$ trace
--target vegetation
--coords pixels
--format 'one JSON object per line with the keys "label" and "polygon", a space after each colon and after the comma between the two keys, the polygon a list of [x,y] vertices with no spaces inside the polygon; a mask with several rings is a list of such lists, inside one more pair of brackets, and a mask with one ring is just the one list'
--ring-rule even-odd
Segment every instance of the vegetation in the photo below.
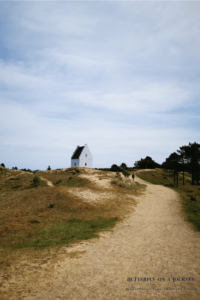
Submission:
{"label": "vegetation", "polygon": [[[200,231],[200,188],[196,185],[192,185],[192,177],[190,173],[184,172],[184,176],[180,171],[178,174],[178,187],[176,178],[176,183],[174,186],[174,170],[156,169],[153,171],[142,171],[137,173],[137,176],[146,181],[150,182],[154,184],[159,184],[171,188],[180,194],[182,201],[183,210],[185,217],[188,222],[192,223],[195,229],[196,230]],[[183,186],[183,175],[185,178]]]}
{"label": "vegetation", "polygon": [[175,152],[170,155],[162,165],[163,168],[173,170],[174,176],[174,186],[176,182],[177,187],[178,185],[178,173],[182,171],[183,173],[183,186],[184,184],[184,172],[186,171],[191,173],[192,175],[192,185],[196,184],[198,185],[200,181],[200,144],[199,144],[195,142],[193,143],[189,143],[189,145],[187,146],[183,146],[178,150],[177,151],[178,153]]}
{"label": "vegetation", "polygon": [[[29,253],[37,253],[37,249],[46,249],[54,246],[59,247],[64,244],[67,245],[83,239],[98,237],[98,232],[106,230],[111,230],[115,223],[121,220],[132,211],[130,207],[137,204],[133,197],[128,197],[125,195],[137,195],[142,193],[144,186],[137,184],[132,188],[128,179],[123,179],[121,187],[116,184],[112,187],[106,189],[103,187],[95,185],[90,181],[78,176],[87,172],[82,168],[70,168],[66,170],[55,170],[51,172],[45,171],[39,171],[35,174],[18,170],[10,170],[0,166],[0,242],[1,246],[0,263],[2,265],[6,264],[9,260],[17,258],[21,251],[26,251],[26,255],[33,255]],[[95,193],[105,193],[104,201],[97,203],[90,203],[71,192],[76,191]],[[48,187],[43,179],[37,189],[35,186],[35,178],[42,177],[52,182],[60,182],[53,187]],[[106,172],[98,171],[94,171],[100,178],[113,179],[113,172]],[[30,248],[34,252],[29,252]],[[52,247],[50,251],[54,251]]]}
{"label": "vegetation", "polygon": [[[118,218],[109,218],[111,219],[98,218],[91,220],[85,220],[77,218],[70,218],[72,219],[59,221],[55,224],[47,229],[42,230],[37,232],[34,236],[29,234],[26,238],[26,242],[22,241],[18,241],[14,246],[16,249],[25,248],[42,248],[52,246],[63,245],[67,245],[70,243],[82,240],[85,240],[93,238],[98,237],[97,233],[101,231],[106,231],[112,228],[118,220]],[[33,220],[32,223],[40,223],[36,220]]]}
{"label": "vegetation", "polygon": [[5,167],[5,164],[3,162],[0,166]]}
{"label": "vegetation", "polygon": [[160,166],[159,164],[154,161],[151,157],[148,156],[144,159],[141,158],[141,160],[135,162],[134,165],[136,168],[143,169],[152,169],[159,168]]}
{"label": "vegetation", "polygon": [[23,168],[25,169],[21,169],[21,171],[28,172],[32,173],[33,171],[29,169]]}
{"label": "vegetation", "polygon": [[57,180],[55,184],[57,185],[62,182],[62,179],[58,179],[60,180]]}
{"label": "vegetation", "polygon": [[114,163],[111,167],[110,171],[115,172],[120,172],[121,170],[121,168],[115,164]]}
{"label": "vegetation", "polygon": [[128,177],[132,174],[127,170],[123,169],[123,172],[122,172],[125,177]]}
{"label": "vegetation", "polygon": [[123,170],[127,170],[127,165],[124,163],[123,162],[120,166],[120,169]]}
{"label": "vegetation", "polygon": [[119,172],[117,172],[114,179],[110,182],[115,185],[116,185],[121,188],[124,189],[133,190],[137,190],[145,187],[145,185],[137,184],[139,183],[135,182],[131,179],[132,180],[128,179],[123,179]]}
{"label": "vegetation", "polygon": [[51,170],[51,168],[52,167],[48,166],[47,170]]}
{"label": "vegetation", "polygon": [[37,188],[41,183],[41,179],[39,175],[35,175],[33,179],[33,183]]}

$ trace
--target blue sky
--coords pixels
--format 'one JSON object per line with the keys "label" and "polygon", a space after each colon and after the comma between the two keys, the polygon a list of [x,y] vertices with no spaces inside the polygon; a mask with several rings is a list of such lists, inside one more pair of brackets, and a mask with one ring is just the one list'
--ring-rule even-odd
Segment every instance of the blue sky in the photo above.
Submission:
{"label": "blue sky", "polygon": [[0,3],[0,162],[10,168],[14,167],[45,170],[49,164],[52,168],[70,168],[70,159],[77,145],[88,144],[93,156],[93,168],[101,168],[124,162],[131,168],[136,160],[150,156],[160,164],[173,152],[181,146],[195,141],[200,142],[200,13],[200,2],[194,1],[182,2],[142,1],[132,2],[117,1],[43,2],[9,1]]}

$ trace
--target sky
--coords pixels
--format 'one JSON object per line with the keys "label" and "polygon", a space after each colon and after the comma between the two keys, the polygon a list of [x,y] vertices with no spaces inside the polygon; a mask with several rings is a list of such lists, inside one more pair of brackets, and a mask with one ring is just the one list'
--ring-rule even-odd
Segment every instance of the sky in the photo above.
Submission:
{"label": "sky", "polygon": [[0,1],[0,162],[9,168],[13,167],[46,170],[49,165],[53,169],[70,167],[72,154],[78,145],[82,146],[87,144],[93,156],[93,168],[105,168],[115,164],[119,165],[123,162],[132,168],[136,160],[149,156],[158,163],[162,163],[173,152],[190,142],[200,142],[200,2],[195,1],[36,1]]}

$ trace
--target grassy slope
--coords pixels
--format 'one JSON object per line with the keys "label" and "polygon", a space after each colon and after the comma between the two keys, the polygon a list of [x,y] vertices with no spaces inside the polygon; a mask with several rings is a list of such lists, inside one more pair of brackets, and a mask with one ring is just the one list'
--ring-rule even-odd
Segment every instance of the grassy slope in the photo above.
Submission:
{"label": "grassy slope", "polygon": [[[56,171],[41,171],[37,172],[40,176],[53,182],[55,186],[51,187],[47,186],[44,180],[38,188],[34,187],[33,182],[34,175],[30,173],[5,169],[1,167],[0,172],[0,246],[1,254],[0,263],[4,263],[8,257],[15,257],[16,251],[47,248],[51,246],[68,245],[77,241],[98,237],[99,231],[111,230],[114,225],[130,212],[130,205],[136,205],[134,198],[126,197],[126,194],[134,196],[140,194],[144,189],[144,185],[136,185],[131,190],[126,184],[121,187],[113,183],[113,188],[107,189],[99,187],[93,184],[88,180],[79,177],[80,174],[87,172],[83,169],[79,168],[71,168],[66,170]],[[112,193],[113,199],[109,198],[103,203],[92,204],[83,201],[78,197],[68,191],[75,188],[83,191],[87,191]],[[97,171],[96,173],[100,179],[113,177],[114,174],[110,172]]]}
{"label": "grassy slope", "polygon": [[[183,179],[182,172],[179,176],[179,187],[174,186],[173,177],[173,172],[168,170],[156,169],[152,171],[141,171],[137,173],[137,176],[144,180],[154,184],[158,184],[162,185],[167,186],[172,189],[179,193],[181,197],[182,207],[183,212],[186,220],[193,225],[194,230],[200,231],[200,187],[196,185],[192,186],[191,183],[191,175],[187,173],[185,175],[185,184],[183,187]],[[197,199],[194,201],[190,200],[192,199]]]}

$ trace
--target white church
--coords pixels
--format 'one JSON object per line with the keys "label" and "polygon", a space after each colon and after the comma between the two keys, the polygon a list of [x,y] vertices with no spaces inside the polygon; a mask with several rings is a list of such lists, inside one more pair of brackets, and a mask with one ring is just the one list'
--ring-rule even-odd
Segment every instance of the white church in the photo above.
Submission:
{"label": "white church", "polygon": [[81,167],[92,168],[92,166],[93,158],[89,149],[86,143],[85,146],[77,146],[77,147],[74,152],[71,158],[71,167],[75,167],[77,166]]}

